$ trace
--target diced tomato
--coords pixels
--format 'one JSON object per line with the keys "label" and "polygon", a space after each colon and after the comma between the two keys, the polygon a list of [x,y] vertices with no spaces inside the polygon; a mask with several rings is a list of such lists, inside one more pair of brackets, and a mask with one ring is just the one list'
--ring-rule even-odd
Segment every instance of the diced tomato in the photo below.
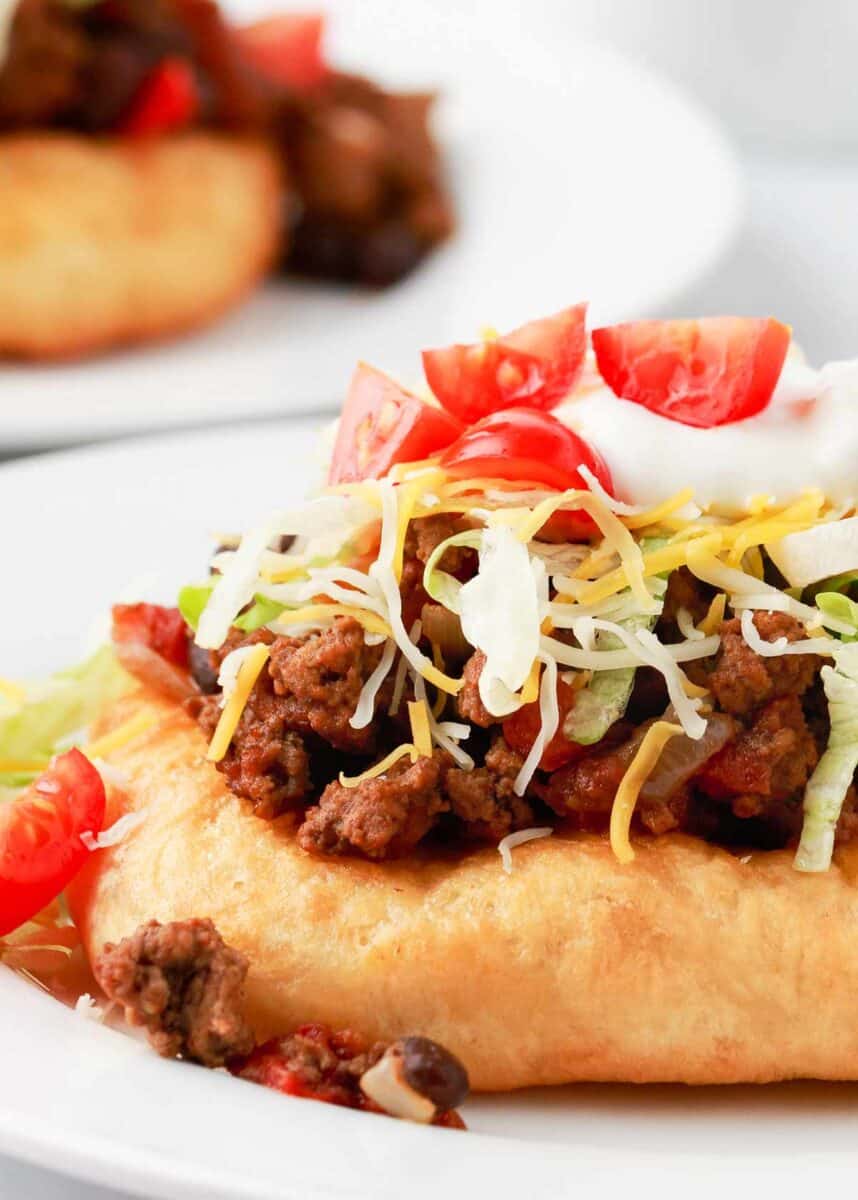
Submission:
{"label": "diced tomato", "polygon": [[[465,477],[488,477],[547,486],[551,489],[587,488],[587,483],[580,473],[581,466],[587,467],[609,493],[614,489],[608,467],[597,453],[581,437],[551,414],[529,409],[509,409],[486,418],[468,430],[444,452],[439,463],[450,474]],[[588,515],[580,511],[556,513],[551,519],[553,527],[571,540],[592,536],[596,526]]]}
{"label": "diced tomato", "polygon": [[83,832],[100,832],[104,820],[106,799],[104,786],[98,771],[79,750],[74,749],[54,759],[50,766],[22,796],[0,807],[0,935],[7,934],[39,912],[63,890],[80,868],[89,853],[79,838]]}
{"label": "diced tomato", "polygon": [[383,477],[395,463],[421,460],[449,446],[462,432],[462,425],[447,413],[424,402],[381,372],[365,364],[359,364],[354,374],[342,413],[329,473],[329,484]]}
{"label": "diced tomato", "polygon": [[444,408],[466,423],[474,422],[496,411],[513,407],[528,407],[545,411],[555,407],[573,388],[581,372],[586,350],[586,304],[580,304],[549,317],[529,323],[504,336],[472,345],[455,345],[442,349],[424,351],[422,356],[425,374],[431,390]]}
{"label": "diced tomato", "polygon": [[716,317],[696,320],[638,321],[593,330],[592,341],[600,373],[615,395],[642,405],[666,417],[693,426],[706,428],[749,418],[766,407],[777,383],[790,342],[790,328],[771,318]]}
{"label": "diced tomato", "polygon": [[290,13],[272,17],[235,29],[235,37],[245,57],[259,73],[272,82],[297,90],[308,89],[322,81],[328,73],[323,57],[321,43],[325,17],[319,14]]}
{"label": "diced tomato", "polygon": [[189,665],[189,632],[187,624],[178,609],[145,603],[129,605],[114,605],[112,611],[112,641],[119,643],[137,643],[145,645],[176,666],[187,669]]}
{"label": "diced tomato", "polygon": [[200,102],[198,86],[192,65],[183,58],[174,57],[165,59],[155,67],[142,84],[120,128],[121,133],[134,137],[154,136],[180,130],[190,125],[199,114]]}
{"label": "diced tomato", "polygon": [[[567,739],[563,733],[563,724],[567,715],[574,706],[576,694],[573,687],[558,679],[557,690],[560,721],[557,732],[545,748],[539,764],[540,770],[552,772],[579,759],[586,753],[586,748]],[[535,702],[523,707],[503,721],[503,735],[508,744],[519,753],[525,756],[529,753],[541,727],[539,703]]]}

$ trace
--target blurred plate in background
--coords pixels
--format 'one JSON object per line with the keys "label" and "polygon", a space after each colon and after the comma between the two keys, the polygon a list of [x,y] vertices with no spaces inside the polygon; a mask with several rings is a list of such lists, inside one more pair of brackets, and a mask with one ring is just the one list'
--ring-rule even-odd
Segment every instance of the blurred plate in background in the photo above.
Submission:
{"label": "blurred plate in background", "polygon": [[[736,228],[741,197],[733,158],[716,126],[669,84],[611,52],[580,41],[563,49],[528,40],[499,8],[490,21],[476,7],[366,0],[328,4],[331,61],[401,87],[437,86],[444,95],[438,117],[461,221],[457,235],[407,281],[383,293],[366,293],[292,282],[272,283],[225,322],[194,338],[83,363],[48,367],[0,367],[0,454],[151,429],[338,409],[353,363],[363,357],[409,380],[416,377],[419,347],[472,337],[487,323],[503,328],[586,297],[595,320],[650,313],[704,272],[724,249]],[[266,7],[244,3],[239,11]]]}

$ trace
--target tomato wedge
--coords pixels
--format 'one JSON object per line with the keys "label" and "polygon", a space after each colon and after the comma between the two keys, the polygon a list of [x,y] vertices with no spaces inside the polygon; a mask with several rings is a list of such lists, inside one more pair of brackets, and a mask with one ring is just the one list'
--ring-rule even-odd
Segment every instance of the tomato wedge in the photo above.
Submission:
{"label": "tomato wedge", "polygon": [[[586,466],[610,494],[614,491],[609,469],[597,452],[572,430],[550,414],[529,409],[509,409],[486,418],[469,429],[442,454],[440,464],[449,474],[468,478],[496,478],[517,482],[544,485],[550,489],[587,488],[587,483],[580,473],[581,466]],[[595,522],[581,510],[555,513],[549,523],[551,536],[570,541],[589,538],[596,530]]]}
{"label": "tomato wedge", "polygon": [[383,477],[395,463],[418,461],[450,445],[462,432],[462,425],[447,413],[424,402],[378,370],[361,362],[354,373],[340,420],[339,430],[332,457],[328,480],[330,484]]}
{"label": "tomato wedge", "polygon": [[100,832],[104,821],[106,800],[104,786],[98,771],[79,750],[74,749],[54,759],[48,768],[22,796],[0,807],[0,936],[7,934],[37,913],[59,894],[79,870],[89,853],[79,838],[83,832]]}
{"label": "tomato wedge", "polygon": [[199,92],[193,67],[185,59],[173,57],[163,60],[143,82],[120,128],[120,132],[133,137],[153,136],[175,131],[187,127],[198,115],[200,104]]}
{"label": "tomato wedge", "polygon": [[426,378],[433,393],[444,408],[466,423],[474,422],[496,411],[516,406],[525,406],[544,411],[552,409],[572,390],[581,372],[586,350],[586,304],[578,304],[555,315],[529,323],[502,337],[472,345],[455,345],[442,349],[424,351],[422,357]]}
{"label": "tomato wedge", "polygon": [[[552,772],[579,759],[587,752],[585,747],[570,741],[563,735],[563,726],[566,716],[574,706],[576,693],[573,688],[562,680],[558,680],[557,691],[560,722],[557,732],[545,748],[539,764],[540,770]],[[541,727],[541,719],[538,701],[524,706],[503,721],[503,735],[508,744],[519,753],[525,756],[529,753]]]}
{"label": "tomato wedge", "polygon": [[289,13],[268,18],[234,30],[237,42],[245,57],[259,73],[272,82],[297,90],[304,90],[321,82],[328,73],[323,57],[321,43],[325,18],[320,14]]}
{"label": "tomato wedge", "polygon": [[693,426],[707,428],[748,418],[767,406],[777,383],[790,342],[791,329],[772,318],[717,317],[694,320],[650,320],[627,323],[593,330],[592,340],[599,370],[606,383],[617,396],[642,405],[666,417]]}
{"label": "tomato wedge", "polygon": [[187,669],[189,665],[189,628],[178,609],[145,603],[129,605],[114,605],[112,611],[112,638],[115,643],[138,643],[143,644],[178,667]]}

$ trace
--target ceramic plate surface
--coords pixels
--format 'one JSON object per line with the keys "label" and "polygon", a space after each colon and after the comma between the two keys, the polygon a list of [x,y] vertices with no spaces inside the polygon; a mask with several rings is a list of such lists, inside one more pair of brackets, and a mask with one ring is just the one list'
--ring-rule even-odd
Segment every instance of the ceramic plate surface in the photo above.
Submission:
{"label": "ceramic plate surface", "polygon": [[[436,1200],[439,1196],[517,1200],[596,1195],[602,1200],[654,1194],[663,1197],[745,1195],[762,1187],[788,1197],[813,1185],[853,1183],[858,1165],[858,1087],[799,1085],[763,1088],[578,1087],[473,1099],[466,1108],[469,1134],[423,1128],[278,1095],[224,1075],[159,1059],[138,1041],[84,1020],[0,966],[0,1153],[149,1197],[230,1200],[282,1197],[293,1200]],[[309,423],[260,425],[250,430],[174,436],[37,458],[0,468],[0,510],[3,514],[4,586],[0,591],[0,674],[27,675],[56,668],[78,658],[116,596],[171,600],[177,586],[203,569],[213,531],[238,528],[299,496],[314,478],[314,428]]]}
{"label": "ceramic plate surface", "polygon": [[[534,41],[505,12],[507,6],[471,3],[431,4],[424,0],[341,0],[328,4],[332,60],[401,87],[437,86],[442,94],[437,126],[447,154],[460,218],[459,232],[408,280],[380,294],[293,283],[272,283],[221,324],[193,338],[74,365],[0,367],[0,450],[68,444],[119,433],[279,414],[336,410],[354,363],[362,357],[407,379],[417,377],[419,347],[472,339],[487,323],[502,328],[587,298],[594,320],[649,314],[706,270],[729,240],[738,220],[739,192],[734,162],[718,130],[671,85],[607,50],[572,39],[548,46]],[[243,12],[260,4],[238,3]]]}

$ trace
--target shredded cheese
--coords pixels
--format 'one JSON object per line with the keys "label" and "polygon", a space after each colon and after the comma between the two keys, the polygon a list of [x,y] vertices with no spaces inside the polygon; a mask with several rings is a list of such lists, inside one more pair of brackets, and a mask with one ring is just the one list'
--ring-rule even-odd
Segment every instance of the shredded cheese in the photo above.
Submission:
{"label": "shredded cheese", "polygon": [[153,726],[157,722],[157,717],[153,713],[141,712],[106,735],[82,747],[82,752],[91,760],[95,758],[105,758],[114,751],[122,747]]}
{"label": "shredded cheese", "polygon": [[533,827],[506,835],[498,844],[498,849],[502,862],[503,869],[508,875],[513,871],[512,849],[531,841],[551,836],[553,832],[553,827]]}
{"label": "shredded cheese", "polygon": [[413,745],[421,757],[432,757],[432,740],[428,708],[425,700],[421,699],[408,703],[408,715],[411,728]]}
{"label": "shredded cheese", "polygon": [[386,757],[357,776],[349,777],[341,772],[339,776],[340,785],[348,789],[355,788],[365,781],[383,775],[398,761],[406,755],[410,756],[412,764],[420,757],[419,752],[413,744],[404,743],[389,753]]}
{"label": "shredded cheese", "polygon": [[699,631],[705,636],[710,636],[719,633],[724,620],[727,597],[725,592],[719,592],[712,600],[706,615],[699,625]]}
{"label": "shredded cheese", "polygon": [[387,640],[384,650],[377,666],[367,679],[363,686],[354,712],[349,720],[350,726],[355,729],[363,729],[368,725],[375,712],[375,704],[378,693],[392,666],[396,653],[396,644],[391,640]]}
{"label": "shredded cheese", "polygon": [[49,764],[49,759],[28,759],[0,758],[0,773],[19,774],[27,774],[35,772],[40,772],[46,769]]}
{"label": "shredded cheese", "polygon": [[339,616],[353,617],[363,628],[372,633],[377,633],[390,638],[392,634],[389,624],[376,615],[361,608],[343,604],[315,604],[292,610],[287,610],[279,614],[270,627],[275,630],[297,624],[323,624]]}
{"label": "shredded cheese", "polygon": [[682,727],[667,721],[661,720],[655,722],[646,733],[617,790],[611,813],[609,834],[611,847],[617,859],[623,864],[630,864],[636,857],[629,838],[632,817],[640,791],[647,779],[654,769],[667,741],[674,736],[683,733]]}
{"label": "shredded cheese", "polygon": [[223,710],[211,740],[206,756],[208,761],[216,763],[222,760],[228,749],[244,709],[255,684],[270,654],[270,647],[262,643],[257,643],[252,649],[253,653],[246,658],[239,670],[235,690]]}

